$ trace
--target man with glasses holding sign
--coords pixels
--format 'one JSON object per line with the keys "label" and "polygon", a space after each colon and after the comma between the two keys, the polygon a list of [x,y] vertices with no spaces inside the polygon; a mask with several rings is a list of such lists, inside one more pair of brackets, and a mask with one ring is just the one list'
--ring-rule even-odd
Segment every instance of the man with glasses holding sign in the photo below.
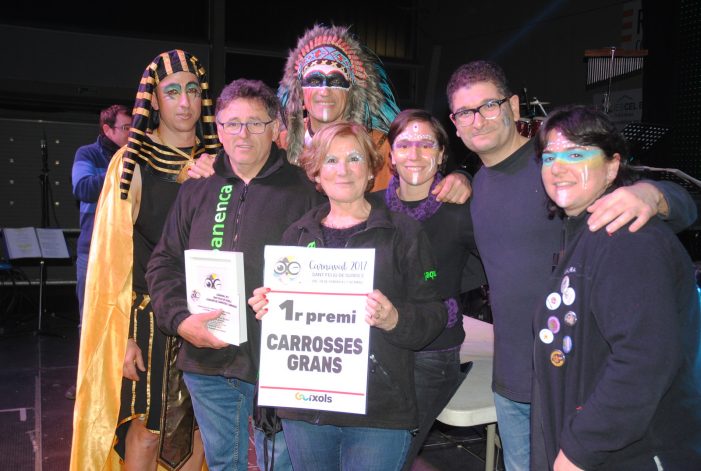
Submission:
{"label": "man with glasses holding sign", "polygon": [[[177,362],[191,395],[195,414],[202,436],[208,468],[214,470],[248,470],[248,422],[253,410],[254,388],[258,374],[260,342],[260,324],[245,307],[245,299],[239,301],[247,318],[247,341],[234,346],[222,341],[208,330],[207,322],[218,317],[219,311],[192,313],[188,310],[183,250],[193,249],[243,252],[246,296],[263,281],[263,246],[278,244],[285,229],[295,220],[323,200],[301,170],[288,163],[285,152],[272,143],[279,133],[279,102],[274,92],[260,81],[239,79],[226,86],[217,100],[215,112],[218,137],[224,148],[214,160],[214,174],[210,178],[189,180],[183,184],[148,267],[147,278],[159,328],[169,335],[179,335],[183,340]],[[285,463],[277,462],[274,469],[284,468]]]}
{"label": "man with glasses holding sign", "polygon": [[[532,142],[518,133],[515,124],[519,117],[519,98],[510,91],[504,72],[498,65],[487,61],[476,61],[461,66],[452,74],[447,87],[448,100],[452,112],[450,116],[463,143],[478,156],[484,165],[476,174],[473,181],[474,196],[471,207],[476,242],[488,279],[494,323],[494,355],[493,386],[499,428],[507,471],[530,469],[530,414],[533,341],[532,322],[546,287],[544,283],[557,263],[556,257],[560,250],[562,223],[559,219],[549,219],[544,211],[546,199]],[[634,219],[629,230],[636,231],[655,215],[663,217],[676,229],[684,229],[696,219],[695,203],[683,189],[673,183],[643,181],[627,187],[620,188],[601,198],[587,209],[592,215],[588,221],[591,232],[604,228],[610,235]]]}

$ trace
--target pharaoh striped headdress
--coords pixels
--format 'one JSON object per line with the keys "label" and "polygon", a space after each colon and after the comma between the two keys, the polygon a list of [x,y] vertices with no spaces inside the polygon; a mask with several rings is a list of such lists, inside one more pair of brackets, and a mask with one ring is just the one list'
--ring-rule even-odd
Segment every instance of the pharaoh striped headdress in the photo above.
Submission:
{"label": "pharaoh striped headdress", "polygon": [[198,141],[193,155],[197,156],[204,152],[216,154],[221,145],[218,140],[215,124],[214,107],[210,94],[206,71],[197,58],[191,54],[182,50],[173,50],[159,54],[146,68],[141,79],[133,111],[133,116],[126,150],[123,156],[123,166],[120,184],[120,197],[126,200],[136,164],[147,164],[157,172],[171,175],[178,174],[183,164],[182,157],[174,153],[159,153],[156,159],[153,147],[146,148],[146,134],[152,132],[158,125],[158,111],[152,108],[152,98],[159,83],[163,78],[178,72],[191,72],[197,77],[202,91],[202,111],[197,129]]}
{"label": "pharaoh striped headdress", "polygon": [[300,38],[295,49],[290,51],[278,92],[282,107],[283,121],[287,128],[287,151],[289,162],[296,163],[301,153],[304,143],[303,91],[301,85],[301,75],[307,65],[319,61],[333,61],[351,77],[351,84],[344,119],[361,124],[368,130],[376,129],[386,134],[392,121],[399,111],[388,78],[379,58],[370,50],[359,43],[349,31],[349,27],[315,25]]}

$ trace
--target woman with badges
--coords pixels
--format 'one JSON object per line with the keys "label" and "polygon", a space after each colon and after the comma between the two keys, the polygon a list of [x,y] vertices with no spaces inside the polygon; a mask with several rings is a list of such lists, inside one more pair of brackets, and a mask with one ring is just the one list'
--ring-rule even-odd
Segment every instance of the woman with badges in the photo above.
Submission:
{"label": "woman with badges", "polygon": [[655,218],[636,232],[621,230],[609,235],[604,231],[592,232],[587,229],[588,208],[597,198],[633,180],[626,165],[627,144],[608,118],[599,112],[580,106],[552,113],[538,133],[536,148],[542,162],[542,177],[546,193],[550,197],[552,214],[564,217],[563,247],[533,324],[535,333],[532,427],[532,469],[576,470],[581,469],[640,470],[676,470],[701,469],[701,377],[699,350],[699,306],[692,262],[680,242],[664,222]]}

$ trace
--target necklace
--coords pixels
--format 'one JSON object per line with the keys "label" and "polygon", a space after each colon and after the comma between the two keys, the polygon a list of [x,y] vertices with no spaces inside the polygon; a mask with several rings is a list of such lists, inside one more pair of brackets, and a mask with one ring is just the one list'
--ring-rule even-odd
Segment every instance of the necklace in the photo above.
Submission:
{"label": "necklace", "polygon": [[165,142],[165,141],[161,136],[157,128],[154,133],[158,140],[160,144],[166,147],[181,156],[187,159],[188,163],[194,161],[194,157],[199,143],[199,139],[195,135],[195,145],[192,146],[189,155],[181,149],[177,147],[172,146]]}
{"label": "necklace", "polygon": [[[190,177],[187,172],[194,160],[197,148],[199,147],[199,139],[195,134],[195,144],[191,147],[189,155],[181,149],[167,144],[161,136],[157,128],[153,133],[157,139],[159,144],[174,152],[185,160],[168,162],[176,167],[173,171],[165,171],[168,173],[176,174],[175,181],[178,183],[182,183]],[[152,165],[153,167],[153,163],[149,162]]]}

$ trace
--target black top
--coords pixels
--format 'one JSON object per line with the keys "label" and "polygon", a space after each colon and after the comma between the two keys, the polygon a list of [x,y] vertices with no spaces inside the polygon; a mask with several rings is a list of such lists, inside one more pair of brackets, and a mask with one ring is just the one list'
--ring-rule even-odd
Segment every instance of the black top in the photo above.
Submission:
{"label": "black top", "polygon": [[591,233],[586,224],[588,213],[565,220],[566,244],[562,259],[547,283],[547,290],[541,294],[539,309],[532,326],[536,335],[534,354],[535,374],[532,416],[535,433],[542,432],[543,440],[533,435],[533,469],[550,469],[560,449],[578,466],[585,469],[629,470],[650,469],[681,470],[701,469],[701,391],[699,303],[692,262],[677,238],[661,220],[653,219],[636,233],[629,232],[626,227],[609,236],[603,231]]}

